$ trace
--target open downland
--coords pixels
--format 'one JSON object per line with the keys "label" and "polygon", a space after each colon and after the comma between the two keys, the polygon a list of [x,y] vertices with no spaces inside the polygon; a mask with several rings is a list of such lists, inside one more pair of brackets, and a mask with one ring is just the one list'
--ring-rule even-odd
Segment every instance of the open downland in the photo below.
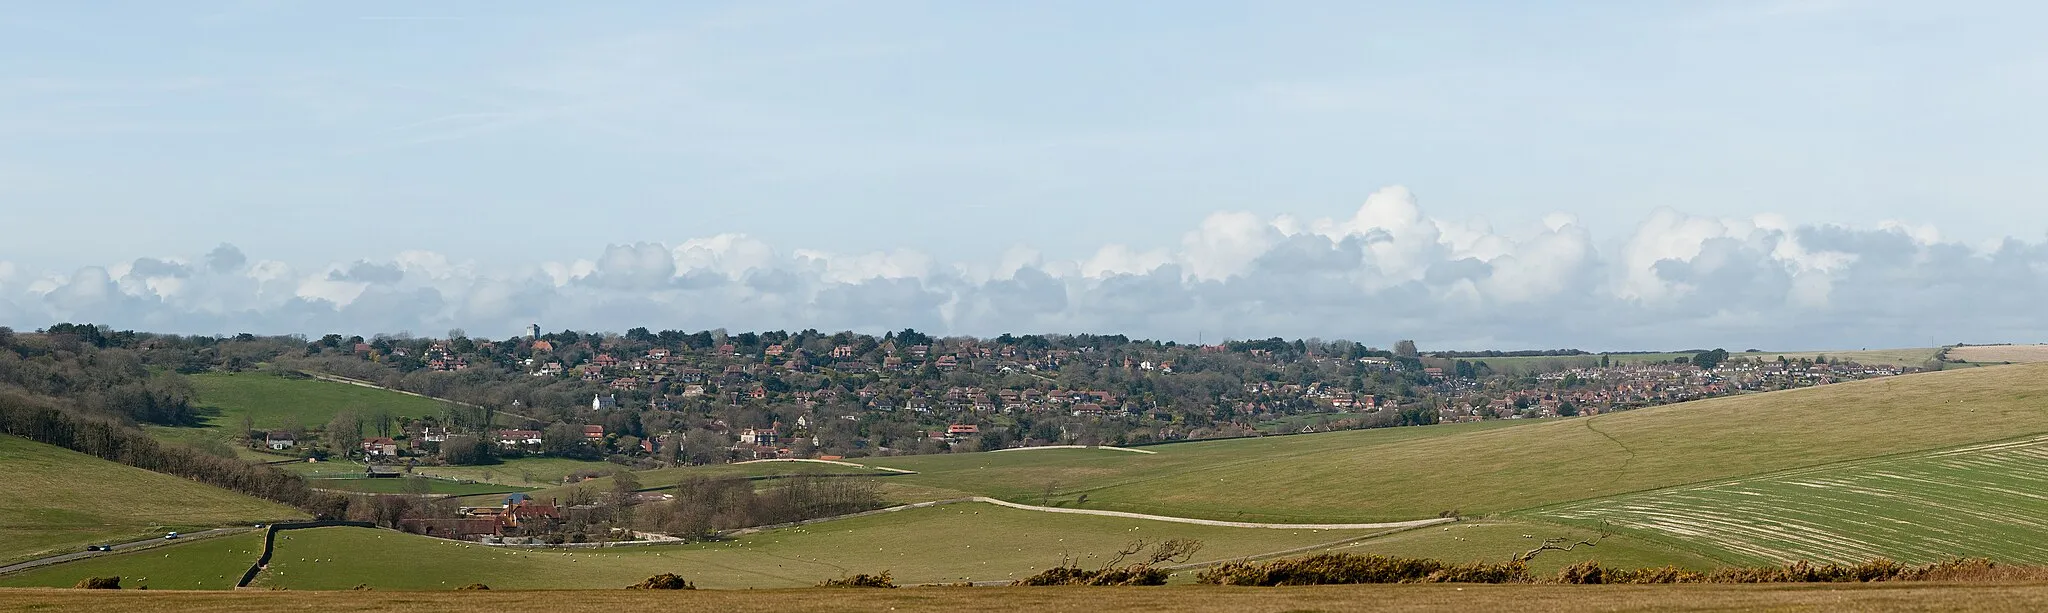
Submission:
{"label": "open downland", "polygon": [[196,404],[210,415],[210,427],[231,431],[241,428],[241,416],[249,415],[257,429],[281,428],[294,421],[300,426],[314,428],[323,426],[341,412],[351,410],[367,415],[369,411],[388,410],[394,416],[424,417],[441,415],[446,404],[436,400],[365,387],[321,380],[289,378],[261,372],[203,373],[188,377],[197,392]]}
{"label": "open downland", "polygon": [[2028,363],[2048,361],[2048,345],[2034,344],[2032,345],[2010,345],[1964,346],[1951,348],[1948,353],[1949,359],[1958,361],[1976,363]]}
{"label": "open downland", "polygon": [[706,588],[802,587],[847,574],[890,571],[900,584],[1011,580],[1034,574],[1070,557],[1085,566],[1101,564],[1127,543],[1138,539],[1195,538],[1206,545],[1193,562],[1216,561],[1335,543],[1380,532],[1224,528],[1104,517],[1041,513],[975,503],[959,503],[838,520],[758,533],[723,542],[581,550],[535,550],[499,548],[361,528],[325,528],[281,533],[271,567],[258,577],[258,585],[302,589],[347,589],[361,583],[380,589],[451,589],[479,581],[495,588],[548,589],[622,587],[663,572],[678,573]]}
{"label": "open downland", "polygon": [[70,587],[83,578],[120,576],[124,589],[148,588],[154,590],[231,590],[248,567],[261,556],[264,531],[250,532],[125,553],[116,553],[0,576],[0,587]]}
{"label": "open downland", "polygon": [[169,531],[192,531],[201,528],[299,518],[304,515],[295,509],[185,479],[142,470],[14,436],[0,435],[0,474],[7,475],[4,495],[0,495],[0,564],[83,550],[86,545],[148,538]]}
{"label": "open downland", "polygon": [[1402,585],[1247,588],[1212,587],[826,589],[664,592],[605,590],[546,592],[285,592],[255,591],[174,593],[155,591],[87,592],[83,590],[0,590],[0,611],[147,610],[156,613],[265,613],[282,610],[457,613],[538,610],[566,613],[655,610],[724,611],[891,611],[897,613],[956,613],[964,611],[1040,611],[1060,613],[1217,611],[1252,613],[1380,611],[1411,613],[1494,611],[1578,613],[1640,611],[1679,612],[1727,611],[1868,613],[1877,612],[2014,612],[2048,610],[2048,584],[1947,585],[1894,583],[1882,584],[1618,586],[1489,585]]}
{"label": "open downland", "polygon": [[1482,515],[1746,475],[2048,433],[2048,363],[1928,373],[1777,392],[1720,398],[1582,418],[1544,420],[1505,427],[1488,424],[1419,427],[1157,446],[1157,456],[1083,450],[906,457],[874,462],[922,473],[891,479],[1036,504],[1043,498],[1072,505],[1085,493],[1087,507],[1186,517],[1273,522],[1372,522],[1426,518],[1450,511]]}
{"label": "open downland", "polygon": [[1928,366],[1934,362],[1941,348],[1905,348],[1898,349],[1772,352],[1744,353],[1732,353],[1730,358],[1753,358],[1774,361],[1782,357],[1788,360],[1813,359],[1824,357],[1831,362],[1843,361],[1869,365],[1888,365],[1912,367]]}
{"label": "open downland", "polygon": [[1850,563],[1885,557],[1917,564],[1961,556],[2034,564],[2048,563],[2048,457],[2048,436],[1835,465],[1567,504],[1531,512],[1530,516],[1628,529],[1667,542],[1711,550],[1732,563],[1781,563],[1799,559]]}
{"label": "open downland", "polygon": [[[1619,534],[1604,535],[1594,529],[1524,521],[1470,520],[1441,526],[1431,526],[1398,532],[1330,548],[1325,551],[1335,553],[1377,554],[1398,557],[1429,558],[1452,562],[1478,562],[1501,563],[1538,547],[1547,539],[1559,538],[1575,547],[1570,551],[1543,551],[1528,563],[1531,571],[1539,576],[1550,576],[1566,566],[1592,559],[1610,567],[1643,568],[1674,566],[1696,570],[1709,570],[1724,564],[1711,558],[1654,542]],[[1581,541],[1592,542],[1593,546],[1576,545]]]}

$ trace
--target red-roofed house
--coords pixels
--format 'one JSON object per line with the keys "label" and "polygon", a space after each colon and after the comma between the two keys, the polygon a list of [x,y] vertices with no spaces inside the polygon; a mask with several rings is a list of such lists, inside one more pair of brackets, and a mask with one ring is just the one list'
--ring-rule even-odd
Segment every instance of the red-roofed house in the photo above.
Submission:
{"label": "red-roofed house", "polygon": [[362,447],[366,454],[373,457],[391,457],[398,455],[398,447],[393,438],[385,437],[375,437],[363,440]]}
{"label": "red-roofed house", "polygon": [[590,440],[602,440],[605,436],[605,428],[601,425],[584,425],[582,429],[584,437]]}

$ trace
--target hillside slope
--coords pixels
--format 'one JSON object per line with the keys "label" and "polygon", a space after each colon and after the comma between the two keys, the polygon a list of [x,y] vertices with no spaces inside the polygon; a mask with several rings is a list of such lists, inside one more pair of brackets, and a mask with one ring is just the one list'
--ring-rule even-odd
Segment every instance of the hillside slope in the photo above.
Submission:
{"label": "hillside slope", "polygon": [[171,530],[186,531],[208,527],[304,517],[295,509],[185,479],[139,469],[9,435],[0,435],[0,473],[8,476],[0,498],[0,563],[76,551],[91,543],[146,538]]}
{"label": "hillside slope", "polygon": [[1884,557],[1918,564],[1956,557],[1981,557],[2015,563],[2048,564],[2048,498],[2040,494],[2048,479],[2048,435],[1932,452],[1881,458],[1565,504],[1525,513],[1531,517],[1632,532],[1693,550],[1710,551],[1719,559],[1746,564],[1781,563],[1798,560],[1850,563]]}
{"label": "hillside slope", "polygon": [[870,459],[868,464],[919,470],[919,475],[893,478],[957,491],[1037,502],[1051,489],[1051,500],[1074,504],[1086,493],[1088,507],[1193,517],[1294,522],[1407,520],[1455,510],[1468,515],[1502,512],[1697,482],[2004,439],[2048,431],[2048,363],[1930,373],[1693,402],[1585,418],[1547,420],[1510,427],[1443,426],[1158,446],[1156,456],[1085,450]]}

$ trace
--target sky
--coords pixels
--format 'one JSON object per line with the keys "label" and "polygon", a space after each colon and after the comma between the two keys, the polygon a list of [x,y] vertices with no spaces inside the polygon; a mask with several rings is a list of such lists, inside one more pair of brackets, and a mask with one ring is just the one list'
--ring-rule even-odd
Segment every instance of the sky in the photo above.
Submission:
{"label": "sky", "polygon": [[2048,40],[2037,33],[2048,6],[2031,2],[1800,0],[1662,2],[783,2],[0,2],[0,324],[27,330],[66,320],[176,333],[468,333],[502,338],[523,329],[904,329],[950,334],[1097,332],[1186,341],[1285,336],[1461,348],[1669,349],[1717,346],[1789,350],[2048,340],[2037,310],[2048,284]]}

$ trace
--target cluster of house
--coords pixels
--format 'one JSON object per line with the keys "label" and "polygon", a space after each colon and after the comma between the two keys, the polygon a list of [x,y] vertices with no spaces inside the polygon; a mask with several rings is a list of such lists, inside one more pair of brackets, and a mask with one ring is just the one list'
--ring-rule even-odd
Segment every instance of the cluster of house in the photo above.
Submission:
{"label": "cluster of house", "polygon": [[553,501],[540,502],[523,493],[508,495],[499,506],[461,507],[459,518],[417,518],[401,520],[400,525],[401,530],[423,535],[465,540],[483,537],[529,536],[552,531],[565,520],[564,510]]}
{"label": "cluster of house", "polygon": [[1817,364],[1737,361],[1706,369],[1680,364],[1653,364],[1571,369],[1537,376],[1541,388],[1517,390],[1481,402],[1466,400],[1452,404],[1460,409],[1443,416],[1447,419],[1468,419],[1486,416],[1502,418],[1555,416],[1566,403],[1586,414],[1596,414],[1602,411],[1659,405],[1702,399],[1738,392],[1785,389],[1904,374],[1912,369],[1891,365]]}

